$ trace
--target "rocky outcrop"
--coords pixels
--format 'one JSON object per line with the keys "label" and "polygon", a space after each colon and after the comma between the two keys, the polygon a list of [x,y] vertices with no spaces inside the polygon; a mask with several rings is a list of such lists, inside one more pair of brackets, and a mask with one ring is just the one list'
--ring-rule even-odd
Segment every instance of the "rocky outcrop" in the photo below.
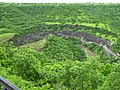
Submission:
{"label": "rocky outcrop", "polygon": [[68,38],[76,38],[77,37],[84,41],[89,42],[93,42],[100,45],[101,44],[108,47],[109,48],[111,48],[111,43],[108,41],[104,39],[98,37],[94,35],[90,34],[86,32],[78,32],[67,30],[64,30],[60,31],[52,31],[40,32],[36,32],[25,35],[19,38],[20,39],[16,41],[16,44],[19,45],[17,46],[22,45],[30,41],[31,40],[36,41],[41,39],[50,34],[54,34],[54,35],[63,37]]}
{"label": "rocky outcrop", "polygon": [[[103,39],[89,33],[85,32],[78,32],[69,30],[65,30],[57,31],[53,30],[55,31],[51,31],[39,32],[34,32],[23,36],[19,38],[20,39],[15,42],[17,46],[23,45],[24,44],[30,41],[37,41],[41,39],[50,34],[54,34],[54,35],[66,38],[80,38],[81,41],[85,43],[94,43],[99,46],[102,46],[105,51],[110,54],[116,57],[118,56],[118,55],[111,51],[111,43],[107,40]],[[13,39],[15,38],[14,36]]]}

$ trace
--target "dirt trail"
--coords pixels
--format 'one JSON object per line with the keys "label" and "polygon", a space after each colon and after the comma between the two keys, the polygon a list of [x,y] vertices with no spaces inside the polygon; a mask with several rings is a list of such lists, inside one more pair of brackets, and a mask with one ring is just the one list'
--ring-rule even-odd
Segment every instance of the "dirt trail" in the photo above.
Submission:
{"label": "dirt trail", "polygon": [[81,47],[84,51],[85,52],[87,57],[95,58],[96,56],[97,55],[86,47],[82,46]]}

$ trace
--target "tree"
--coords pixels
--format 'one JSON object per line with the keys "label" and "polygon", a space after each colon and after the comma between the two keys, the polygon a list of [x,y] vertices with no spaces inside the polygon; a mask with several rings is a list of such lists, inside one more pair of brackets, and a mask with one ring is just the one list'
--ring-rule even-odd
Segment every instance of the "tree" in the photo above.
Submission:
{"label": "tree", "polygon": [[24,48],[20,50],[14,54],[13,59],[13,65],[12,70],[13,68],[13,73],[21,76],[25,79],[32,80],[37,80],[35,79],[39,78],[39,73],[41,65],[41,61],[37,58],[35,56],[37,52],[36,52],[32,50],[27,48]]}

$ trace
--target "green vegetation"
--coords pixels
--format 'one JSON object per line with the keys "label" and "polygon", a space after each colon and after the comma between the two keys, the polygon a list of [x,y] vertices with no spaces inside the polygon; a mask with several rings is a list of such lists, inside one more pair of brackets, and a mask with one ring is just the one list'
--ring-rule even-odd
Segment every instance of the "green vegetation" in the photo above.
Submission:
{"label": "green vegetation", "polygon": [[[0,75],[7,79],[17,86],[22,90],[120,90],[120,63],[116,62],[120,61],[120,57],[115,57],[111,55],[106,54],[103,48],[93,43],[82,43],[79,38],[66,38],[50,34],[38,40],[32,38],[29,42],[25,42],[25,44],[21,45],[18,44],[17,41],[23,39],[24,41],[28,39],[36,34],[40,34],[37,32],[48,31],[55,31],[64,30],[80,32],[83,31],[107,40],[113,44],[110,48],[114,53],[120,54],[120,4],[28,4],[6,3],[0,3]],[[115,60],[119,60],[115,62]]]}
{"label": "green vegetation", "polygon": [[118,38],[117,43],[113,44],[113,49],[114,51],[119,53],[120,55],[120,38]]}
{"label": "green vegetation", "polygon": [[14,33],[4,33],[6,34],[1,34],[0,37],[0,41],[7,41],[14,36]]}
{"label": "green vegetation", "polygon": [[46,39],[42,39],[44,40],[39,40],[39,41],[27,44],[20,46],[20,48],[25,47],[33,49],[39,51],[43,48],[45,43],[46,43]]}

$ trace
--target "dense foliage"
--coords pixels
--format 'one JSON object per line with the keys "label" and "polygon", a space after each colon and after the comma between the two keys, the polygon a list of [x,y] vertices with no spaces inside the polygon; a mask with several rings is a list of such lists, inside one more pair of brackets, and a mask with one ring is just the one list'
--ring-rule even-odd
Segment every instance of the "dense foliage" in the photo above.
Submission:
{"label": "dense foliage", "polygon": [[[62,30],[71,30],[79,32],[82,31],[88,32],[93,35],[96,35],[111,42],[112,45],[111,50],[116,53],[120,54],[120,4],[28,4],[6,3],[0,3],[0,75],[4,77],[20,88],[22,90],[120,90],[120,63],[112,62],[116,59],[112,55],[108,55],[104,52],[103,48],[93,43],[91,44],[82,43],[79,38],[74,38],[70,39],[68,38],[60,37],[53,35],[49,35],[37,41],[32,39],[31,42],[28,42],[23,45],[17,46],[16,42],[25,35],[30,33],[34,33],[39,31]],[[91,51],[95,56],[91,58]]]}

